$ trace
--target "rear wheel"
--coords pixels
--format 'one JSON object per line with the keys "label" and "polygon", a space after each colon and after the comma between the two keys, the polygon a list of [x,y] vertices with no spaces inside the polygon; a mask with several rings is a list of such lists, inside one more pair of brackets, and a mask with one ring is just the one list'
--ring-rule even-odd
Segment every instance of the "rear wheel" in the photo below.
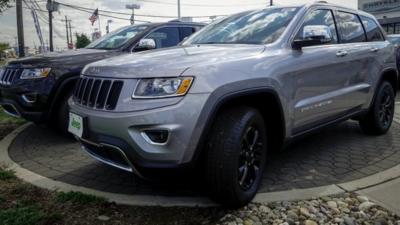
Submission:
{"label": "rear wheel", "polygon": [[260,184],[265,165],[267,148],[267,141],[265,124],[262,116],[257,109],[246,107],[240,107],[226,110],[219,114],[213,128],[207,148],[206,169],[206,173],[208,184],[212,198],[223,205],[230,207],[240,207],[250,202],[256,194]]}
{"label": "rear wheel", "polygon": [[393,120],[394,115],[395,103],[395,96],[393,88],[391,84],[384,80],[378,88],[376,96],[372,106],[370,110],[366,116],[359,121],[360,125],[363,131],[368,134],[377,135],[385,134],[390,128]]}

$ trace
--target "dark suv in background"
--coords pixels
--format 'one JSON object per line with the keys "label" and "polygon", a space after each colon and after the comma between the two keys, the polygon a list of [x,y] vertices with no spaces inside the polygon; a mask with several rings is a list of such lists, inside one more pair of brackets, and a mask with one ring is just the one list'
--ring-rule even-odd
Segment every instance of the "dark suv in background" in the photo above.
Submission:
{"label": "dark suv in background", "polygon": [[152,23],[123,27],[93,42],[85,48],[73,51],[69,51],[58,53],[51,53],[24,58],[9,62],[5,67],[0,70],[0,104],[7,113],[14,116],[20,116],[30,121],[37,123],[42,123],[53,124],[62,131],[66,131],[68,120],[68,108],[67,101],[71,94],[76,81],[85,65],[102,59],[124,54],[146,50],[176,46],[185,38],[202,28],[205,25],[201,23],[169,22],[167,23]]}

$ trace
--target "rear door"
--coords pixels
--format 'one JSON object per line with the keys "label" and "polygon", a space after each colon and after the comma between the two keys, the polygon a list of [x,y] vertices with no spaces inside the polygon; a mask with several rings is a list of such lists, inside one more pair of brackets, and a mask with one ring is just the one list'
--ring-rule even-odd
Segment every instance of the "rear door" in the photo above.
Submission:
{"label": "rear door", "polygon": [[374,48],[368,40],[365,31],[365,29],[360,19],[359,15],[350,12],[340,11],[336,11],[335,13],[337,21],[340,39],[341,44],[343,48],[344,58],[347,58],[344,62],[344,71],[341,72],[346,74],[347,80],[342,89],[341,97],[342,95],[341,103],[344,110],[351,111],[361,110],[368,102],[368,94],[371,88],[368,76],[376,71],[376,64],[372,65],[375,55]]}
{"label": "rear door", "polygon": [[[374,18],[369,17],[360,15],[361,20],[365,29],[367,35],[367,39],[369,43],[368,62],[366,65],[369,72],[367,77],[366,82],[374,84],[379,77],[381,72],[385,68],[381,68],[381,65],[385,65],[384,61],[387,57],[385,56],[388,54],[385,50],[389,44],[385,39],[383,35],[382,31],[377,22]],[[373,92],[375,91],[371,88],[369,97],[373,96]]]}

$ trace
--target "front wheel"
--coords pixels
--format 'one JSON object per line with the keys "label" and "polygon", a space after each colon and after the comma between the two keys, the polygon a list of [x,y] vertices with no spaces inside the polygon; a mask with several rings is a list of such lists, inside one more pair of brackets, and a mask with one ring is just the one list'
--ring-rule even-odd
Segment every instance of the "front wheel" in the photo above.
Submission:
{"label": "front wheel", "polygon": [[394,115],[395,103],[395,96],[393,88],[391,84],[387,81],[383,81],[379,87],[378,87],[374,102],[370,110],[366,116],[359,121],[360,125],[362,129],[366,134],[379,135],[385,134],[390,128],[393,120]]}
{"label": "front wheel", "polygon": [[248,107],[239,107],[226,110],[219,114],[213,128],[207,148],[206,169],[206,173],[208,184],[212,198],[218,202],[228,207],[240,207],[250,202],[256,194],[260,184],[265,165],[267,148],[267,138],[266,129],[263,117],[258,110]]}
{"label": "front wheel", "polygon": [[72,92],[67,92],[60,101],[59,106],[56,112],[55,119],[55,126],[58,131],[64,134],[69,134],[68,132],[69,114],[69,110],[68,99],[72,96]]}

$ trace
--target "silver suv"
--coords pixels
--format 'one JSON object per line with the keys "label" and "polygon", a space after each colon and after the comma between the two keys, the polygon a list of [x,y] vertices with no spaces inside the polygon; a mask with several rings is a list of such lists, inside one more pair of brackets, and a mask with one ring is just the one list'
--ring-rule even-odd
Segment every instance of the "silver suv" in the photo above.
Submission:
{"label": "silver suv", "polygon": [[319,2],[314,4],[286,7],[272,7],[260,10],[243,12],[217,21],[207,26],[184,42],[181,46],[107,59],[86,66],[70,102],[71,109],[69,130],[80,140],[84,149],[96,159],[121,169],[143,175],[149,170],[198,166],[203,166],[211,196],[218,202],[231,207],[241,206],[249,202],[257,192],[266,162],[267,153],[280,148],[294,139],[330,124],[350,119],[358,120],[363,131],[367,134],[380,135],[386,133],[391,125],[394,112],[394,102],[398,76],[392,46],[385,38],[385,34],[374,17],[367,13],[325,3]]}

